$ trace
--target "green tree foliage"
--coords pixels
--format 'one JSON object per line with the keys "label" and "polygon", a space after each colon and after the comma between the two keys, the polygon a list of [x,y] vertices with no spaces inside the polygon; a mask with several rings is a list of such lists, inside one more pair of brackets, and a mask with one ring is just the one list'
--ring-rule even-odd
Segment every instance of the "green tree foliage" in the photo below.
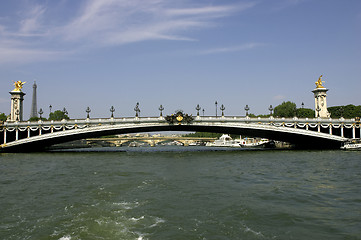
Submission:
{"label": "green tree foliage", "polygon": [[39,121],[41,119],[43,121],[48,120],[46,118],[33,117],[29,118],[28,122],[29,121]]}
{"label": "green tree foliage", "polygon": [[297,111],[296,104],[292,102],[288,101],[287,102],[283,102],[283,103],[279,105],[274,108],[274,116],[279,117],[284,117],[288,118],[296,116]]}
{"label": "green tree foliage", "polygon": [[7,119],[7,117],[5,113],[0,113],[0,121],[1,121],[5,122]]}
{"label": "green tree foliage", "polygon": [[61,120],[65,119],[69,119],[68,115],[64,113],[64,112],[60,110],[55,110],[57,111],[52,112],[49,114],[49,118],[48,120],[60,121]]}
{"label": "green tree foliage", "polygon": [[300,118],[314,118],[315,116],[315,111],[313,109],[305,108],[301,108],[297,109],[297,111],[296,116]]}
{"label": "green tree foliage", "polygon": [[331,117],[334,118],[341,118],[339,117],[350,118],[361,117],[361,105],[357,106],[350,104],[349,105],[343,106],[339,106],[329,107],[328,110],[331,114]]}

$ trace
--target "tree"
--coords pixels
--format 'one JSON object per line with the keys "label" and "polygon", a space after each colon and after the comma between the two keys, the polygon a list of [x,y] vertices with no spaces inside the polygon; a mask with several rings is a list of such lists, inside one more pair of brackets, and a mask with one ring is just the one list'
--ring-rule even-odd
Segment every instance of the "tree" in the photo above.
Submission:
{"label": "tree", "polygon": [[57,110],[53,112],[52,111],[49,115],[49,119],[47,120],[52,120],[59,121],[65,119],[69,119],[68,115],[62,111],[61,110]]}
{"label": "tree", "polygon": [[292,117],[296,116],[297,108],[296,109],[296,104],[292,102],[288,101],[287,102],[283,102],[283,103],[279,105],[274,108],[274,115],[278,117]]}
{"label": "tree", "polygon": [[37,121],[41,120],[44,121],[48,119],[41,117],[43,118],[37,117],[31,117],[31,119],[30,117],[28,121]]}
{"label": "tree", "polygon": [[361,115],[361,105],[357,106],[350,104],[349,105],[343,106],[339,106],[329,107],[328,110],[331,114],[331,117],[334,118],[338,118],[342,117],[347,118],[351,118],[360,117]]}
{"label": "tree", "polygon": [[1,113],[0,116],[0,121],[1,121],[5,122],[7,119],[7,117],[5,113]]}
{"label": "tree", "polygon": [[296,116],[300,118],[314,118],[315,116],[315,111],[313,109],[305,108],[300,108],[296,110],[298,111],[297,112]]}

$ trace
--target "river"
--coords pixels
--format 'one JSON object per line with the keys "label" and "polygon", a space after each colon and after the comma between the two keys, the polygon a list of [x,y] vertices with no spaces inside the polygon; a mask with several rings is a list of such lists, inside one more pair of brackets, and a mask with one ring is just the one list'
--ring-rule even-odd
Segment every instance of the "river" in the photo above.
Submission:
{"label": "river", "polygon": [[223,149],[200,147],[175,147],[123,148],[103,148],[69,152],[63,151],[25,154],[21,153],[0,153],[0,239],[6,240],[33,239],[65,240],[112,239],[156,240],[181,239],[187,240],[266,239],[361,239],[361,152],[339,151],[320,151],[270,150],[256,151]]}

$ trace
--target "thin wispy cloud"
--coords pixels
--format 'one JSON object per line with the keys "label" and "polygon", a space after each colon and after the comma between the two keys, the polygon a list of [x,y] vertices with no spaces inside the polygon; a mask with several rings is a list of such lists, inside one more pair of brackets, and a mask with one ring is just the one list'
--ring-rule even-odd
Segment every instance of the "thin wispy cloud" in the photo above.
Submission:
{"label": "thin wispy cloud", "polygon": [[[14,25],[6,25],[0,20],[0,63],[15,62],[23,59],[19,62],[43,61],[57,58],[58,54],[75,53],[74,49],[79,49],[79,46],[83,47],[94,48],[121,45],[144,41],[164,40],[171,41],[195,41],[191,34],[192,31],[213,27],[220,23],[216,20],[246,10],[255,6],[253,2],[231,5],[205,5],[179,1],[176,8],[172,2],[165,0],[86,0],[79,7],[72,15],[67,15],[60,21],[53,21],[50,12],[50,6],[38,5],[29,6],[25,9],[21,9],[18,19],[14,19]],[[231,51],[226,49],[218,50],[224,52]]]}
{"label": "thin wispy cloud", "polygon": [[228,47],[218,48],[209,49],[201,51],[197,54],[203,55],[214,54],[226,53],[231,52],[235,52],[247,50],[252,49],[258,47],[264,46],[266,44],[258,43],[248,43],[241,45]]}

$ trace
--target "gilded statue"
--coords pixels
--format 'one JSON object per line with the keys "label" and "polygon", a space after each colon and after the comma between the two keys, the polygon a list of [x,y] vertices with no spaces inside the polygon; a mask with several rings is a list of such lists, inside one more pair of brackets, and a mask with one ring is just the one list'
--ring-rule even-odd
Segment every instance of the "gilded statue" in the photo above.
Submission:
{"label": "gilded statue", "polygon": [[324,88],[322,84],[325,82],[323,81],[322,80],[322,74],[318,79],[318,80],[319,81],[315,82],[316,86],[316,88]]}
{"label": "gilded statue", "polygon": [[23,86],[26,82],[23,82],[19,80],[20,81],[15,81],[14,83],[15,89],[12,91],[21,91],[21,90]]}

